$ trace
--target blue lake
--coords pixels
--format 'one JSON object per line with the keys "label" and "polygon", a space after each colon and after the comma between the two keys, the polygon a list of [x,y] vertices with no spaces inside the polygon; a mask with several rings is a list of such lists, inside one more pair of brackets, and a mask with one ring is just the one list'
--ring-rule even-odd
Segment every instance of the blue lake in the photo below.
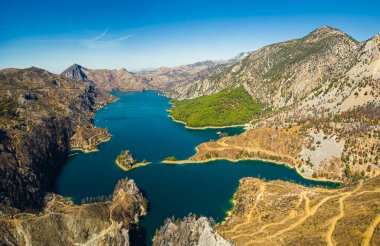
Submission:
{"label": "blue lake", "polygon": [[[237,188],[239,180],[243,177],[259,177],[268,180],[278,179],[300,183],[309,186],[319,185],[333,187],[337,185],[331,183],[319,182],[304,179],[294,170],[281,165],[257,161],[243,161],[236,163],[225,161],[216,161],[203,164],[166,165],[159,162],[169,156],[174,156],[178,159],[186,159],[195,153],[195,147],[200,143],[214,139],[218,139],[217,131],[233,135],[243,132],[243,128],[238,127],[221,129],[194,130],[185,128],[183,124],[175,123],[168,116],[167,110],[171,107],[168,99],[153,91],[142,92],[114,93],[120,100],[101,109],[96,114],[95,125],[99,127],[107,127],[112,136],[111,140],[100,145],[99,151],[87,154],[75,152],[71,154],[58,175],[54,188],[54,192],[73,198],[74,202],[78,203],[85,197],[111,194],[118,180],[127,177],[135,180],[139,189],[143,191],[149,202],[149,214],[141,220],[140,227],[145,235],[145,242],[149,245],[155,232],[164,222],[165,218],[172,217],[182,217],[192,213],[212,217],[217,221],[221,221],[232,206],[231,201],[233,194]],[[117,167],[114,161],[119,153],[127,148],[139,161],[145,159],[153,163],[147,166],[138,168],[129,172],[125,172]]]}

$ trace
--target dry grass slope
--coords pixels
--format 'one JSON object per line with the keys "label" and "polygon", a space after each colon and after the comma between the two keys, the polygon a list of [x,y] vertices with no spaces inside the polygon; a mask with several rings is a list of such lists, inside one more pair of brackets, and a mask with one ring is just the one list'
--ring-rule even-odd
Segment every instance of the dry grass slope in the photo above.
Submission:
{"label": "dry grass slope", "polygon": [[234,197],[234,207],[229,217],[223,222],[217,226],[217,230],[225,239],[234,241],[238,245],[380,245],[380,176],[366,181],[361,181],[344,188],[333,190],[321,188],[309,188],[295,184],[278,181],[266,182],[253,178],[242,179],[238,190]]}

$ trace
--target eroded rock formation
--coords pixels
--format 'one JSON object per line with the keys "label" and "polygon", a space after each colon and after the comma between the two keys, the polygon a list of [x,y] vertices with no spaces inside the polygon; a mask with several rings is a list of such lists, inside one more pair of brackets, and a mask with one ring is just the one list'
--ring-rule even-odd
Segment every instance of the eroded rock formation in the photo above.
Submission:
{"label": "eroded rock formation", "polygon": [[129,232],[132,225],[138,223],[140,217],[147,213],[147,201],[139,191],[134,181],[125,179],[118,182],[113,193],[113,197],[111,201],[90,204],[74,205],[70,199],[66,199],[59,195],[52,194],[48,194],[45,199],[45,206],[42,212],[36,213],[27,213],[13,209],[2,212],[0,219],[0,244],[11,245],[121,245],[130,245],[130,239]]}

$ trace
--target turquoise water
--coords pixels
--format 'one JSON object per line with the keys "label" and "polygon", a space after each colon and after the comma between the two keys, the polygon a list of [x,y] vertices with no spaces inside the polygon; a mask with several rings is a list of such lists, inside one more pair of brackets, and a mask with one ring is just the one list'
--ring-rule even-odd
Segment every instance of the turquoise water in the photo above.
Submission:
{"label": "turquoise water", "polygon": [[[125,177],[135,180],[139,189],[143,191],[149,202],[149,211],[147,216],[142,219],[140,226],[145,242],[149,245],[155,230],[161,226],[166,218],[174,216],[182,217],[192,213],[213,217],[217,221],[223,220],[227,210],[231,209],[231,199],[238,185],[239,179],[243,177],[260,177],[269,180],[279,179],[297,182],[309,186],[313,185],[334,186],[330,183],[317,182],[304,179],[293,170],[281,165],[257,161],[243,161],[236,163],[231,163],[227,161],[216,161],[205,164],[167,165],[159,163],[166,157],[175,156],[179,159],[184,159],[194,154],[196,146],[203,142],[218,138],[217,131],[226,132],[230,135],[239,134],[244,130],[240,127],[234,128],[197,130],[187,129],[181,124],[173,122],[168,116],[166,109],[170,108],[169,99],[161,96],[155,91],[142,92],[114,93],[120,100],[98,111],[95,120],[95,125],[101,127],[107,127],[112,135],[111,141],[100,144],[99,151],[87,154],[75,152],[69,157],[59,174],[54,187],[54,191],[65,196],[72,197],[76,203],[85,197],[111,194],[118,180]],[[125,172],[118,168],[114,162],[118,154],[125,149],[129,149],[138,160],[145,159],[153,163],[147,166],[138,168],[129,172]]]}

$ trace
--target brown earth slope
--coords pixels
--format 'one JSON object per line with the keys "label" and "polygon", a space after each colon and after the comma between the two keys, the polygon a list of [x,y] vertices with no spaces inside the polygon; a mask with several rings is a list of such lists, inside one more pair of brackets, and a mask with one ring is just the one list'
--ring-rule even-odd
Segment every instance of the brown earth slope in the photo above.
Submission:
{"label": "brown earth slope", "polygon": [[264,160],[287,165],[295,169],[304,177],[324,180],[349,181],[361,178],[378,176],[380,172],[379,152],[380,148],[380,130],[377,118],[372,122],[362,122],[358,119],[350,117],[346,121],[336,123],[321,119],[316,122],[308,121],[292,127],[280,128],[260,128],[248,130],[240,135],[222,138],[216,141],[203,143],[196,147],[196,154],[185,161],[173,161],[169,163],[182,163],[203,162],[220,159],[225,159],[233,161],[252,159],[257,160]]}
{"label": "brown earth slope", "polygon": [[228,218],[217,226],[216,230],[226,239],[232,241],[237,245],[380,245],[380,176],[369,180],[358,182],[344,188],[331,190],[323,188],[308,188],[297,184],[280,181],[267,182],[254,178],[246,178],[242,179],[233,200],[234,206]]}

